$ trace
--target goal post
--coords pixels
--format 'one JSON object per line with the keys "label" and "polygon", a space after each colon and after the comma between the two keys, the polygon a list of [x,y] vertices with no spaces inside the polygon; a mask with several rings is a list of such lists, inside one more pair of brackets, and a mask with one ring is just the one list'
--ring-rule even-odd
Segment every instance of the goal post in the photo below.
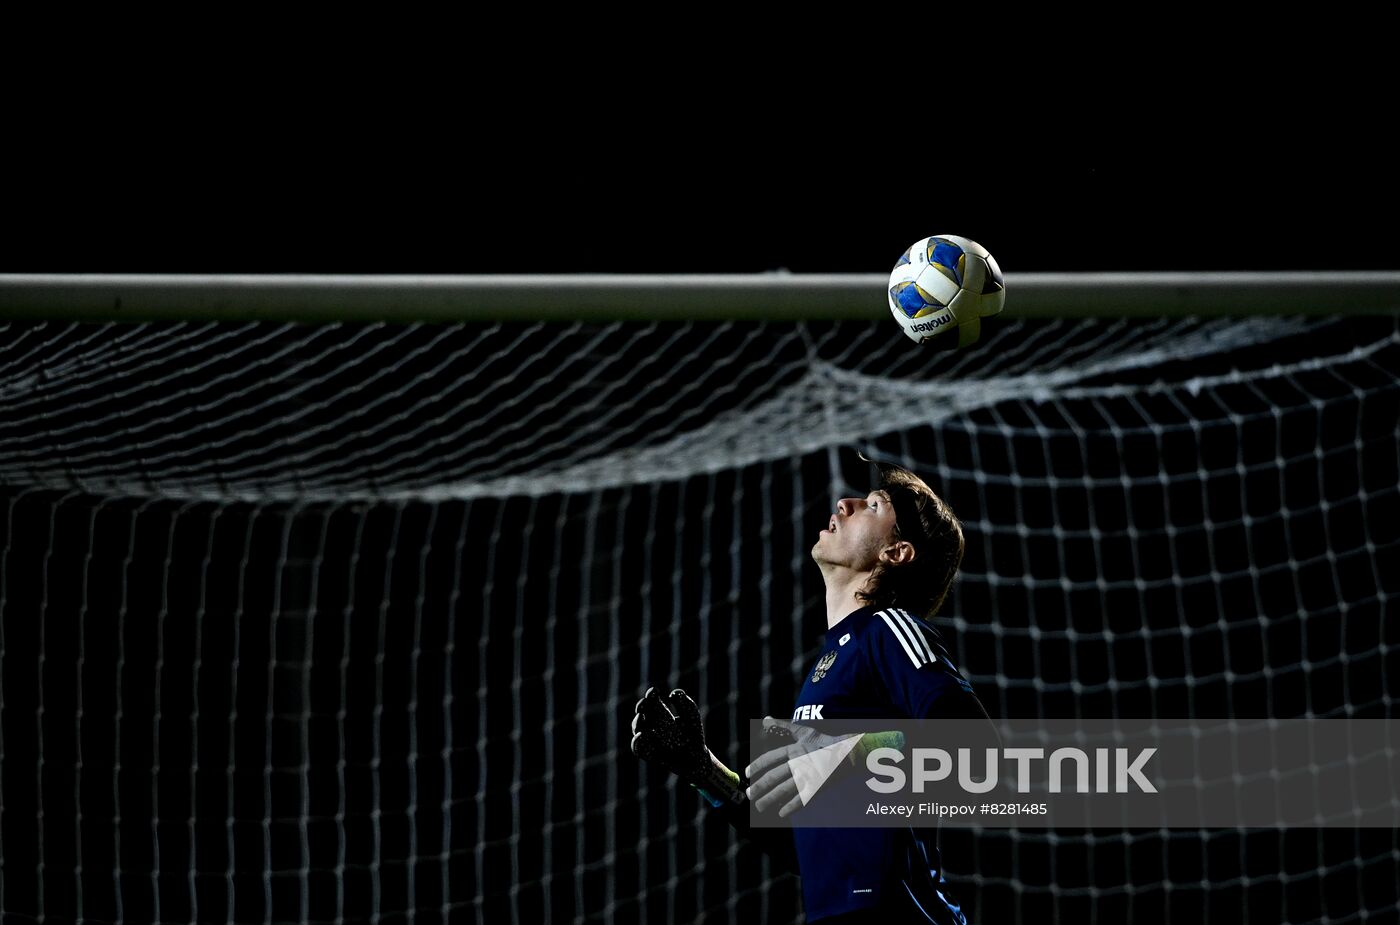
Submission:
{"label": "goal post", "polygon": [[[560,320],[588,321],[813,320],[877,318],[884,314],[884,274],[797,274],[778,271],[755,274],[646,275],[642,274],[514,275],[294,275],[0,274],[0,317],[60,320],[172,320],[427,321]],[[1008,291],[1015,293],[1010,315],[1022,318],[1147,317],[1198,315],[1292,314],[1311,315],[1389,313],[1400,310],[1400,271],[1298,271],[1294,272],[1103,273],[1012,273],[1007,276]]]}
{"label": "goal post", "polygon": [[[885,317],[880,277],[859,313],[789,317],[751,301],[721,317],[617,302],[611,315],[538,292],[478,316],[395,314],[395,306],[434,304],[405,280],[332,318],[335,292],[310,316],[223,290],[128,290],[119,312],[93,315],[115,290],[49,290],[51,315],[0,278],[0,909],[18,921],[800,921],[797,883],[708,817],[702,801],[629,755],[627,722],[644,688],[684,687],[701,704],[714,750],[738,767],[748,721],[791,705],[825,625],[821,581],[807,554],[835,499],[867,486],[863,454],[905,464],[928,479],[964,521],[968,554],[942,620],[952,655],[994,715],[1028,717],[1394,716],[1400,632],[1390,615],[1400,582],[1400,336],[1393,277],[1377,273],[1370,284],[1317,285],[1331,309],[1296,309],[1310,290],[1239,287],[1221,312],[1188,313],[1202,292],[1160,277],[1155,311],[1068,291],[1053,297],[1097,308],[1086,317],[1022,312],[1030,280],[1008,277],[1008,311],[967,351],[920,350]],[[1360,921],[1396,908],[1400,839],[1393,830],[1033,830],[944,831],[946,874],[973,921]]]}

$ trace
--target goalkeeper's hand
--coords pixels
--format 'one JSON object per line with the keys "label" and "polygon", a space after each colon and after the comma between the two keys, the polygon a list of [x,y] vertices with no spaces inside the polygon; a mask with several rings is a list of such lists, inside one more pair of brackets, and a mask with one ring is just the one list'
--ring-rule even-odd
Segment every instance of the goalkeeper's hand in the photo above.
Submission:
{"label": "goalkeeper's hand", "polygon": [[[811,778],[811,762],[793,762],[815,752],[840,747],[846,766],[861,767],[869,752],[880,747],[903,748],[904,737],[900,731],[833,736],[822,733],[811,727],[765,716],[763,724],[766,737],[775,746],[758,757],[744,771],[750,782],[747,792],[754,808],[761,813],[777,810],[779,817],[786,818],[804,807],[808,801],[841,767],[831,768],[827,777]],[[804,769],[806,779],[799,779],[798,768]]]}
{"label": "goalkeeper's hand", "polygon": [[742,803],[745,799],[739,776],[728,768],[707,748],[698,706],[683,690],[676,689],[664,698],[649,687],[643,698],[637,702],[632,727],[631,749],[639,758],[661,766],[695,788],[714,806]]}

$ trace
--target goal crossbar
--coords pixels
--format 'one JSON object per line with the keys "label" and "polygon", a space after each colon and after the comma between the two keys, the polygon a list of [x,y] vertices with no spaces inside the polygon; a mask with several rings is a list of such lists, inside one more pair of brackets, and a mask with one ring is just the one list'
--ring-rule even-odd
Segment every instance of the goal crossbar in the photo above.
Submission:
{"label": "goal crossbar", "polygon": [[[191,319],[328,321],[373,320],[402,321],[580,320],[858,319],[879,317],[885,312],[884,274],[803,274],[773,272],[756,274],[404,275],[330,275],[0,274],[0,319],[135,321]],[[1337,271],[1317,272],[1007,273],[1009,317],[1166,317],[1269,314],[1385,314],[1400,311],[1400,271]]]}

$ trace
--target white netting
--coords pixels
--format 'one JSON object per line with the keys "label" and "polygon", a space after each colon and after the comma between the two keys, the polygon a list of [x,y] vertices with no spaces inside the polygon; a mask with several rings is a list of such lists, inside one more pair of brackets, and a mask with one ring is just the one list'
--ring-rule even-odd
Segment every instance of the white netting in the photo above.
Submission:
{"label": "white netting", "polygon": [[36,326],[16,333],[0,356],[7,413],[0,420],[1,473],[10,483],[99,490],[109,494],[261,501],[394,497],[427,499],[581,491],[720,471],[944,420],[1009,399],[1043,400],[1096,377],[1267,343],[1305,329],[1301,319],[1005,326],[978,349],[955,355],[921,352],[864,325],[607,325],[545,324],[489,327],[236,325]]}
{"label": "white netting", "polygon": [[[0,907],[9,917],[107,920],[794,920],[796,886],[708,821],[688,791],[672,791],[629,756],[625,723],[647,684],[685,686],[707,709],[711,738],[737,744],[750,717],[785,712],[823,625],[820,582],[805,553],[833,498],[867,477],[845,446],[900,460],[931,478],[967,524],[970,551],[946,621],[953,652],[995,715],[1393,715],[1396,630],[1385,618],[1397,579],[1400,330],[1394,320],[1253,319],[1005,323],[967,352],[919,351],[885,324],[117,325],[6,325],[0,348],[0,479],[4,484],[0,758]],[[1165,918],[1347,921],[1393,908],[1400,851],[1392,831],[944,832],[948,875],[979,921],[1113,921]]]}

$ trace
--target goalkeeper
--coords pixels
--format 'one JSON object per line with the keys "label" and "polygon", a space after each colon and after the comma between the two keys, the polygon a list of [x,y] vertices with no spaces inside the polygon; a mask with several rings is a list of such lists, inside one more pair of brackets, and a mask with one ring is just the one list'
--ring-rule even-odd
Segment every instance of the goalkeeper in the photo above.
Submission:
{"label": "goalkeeper", "polygon": [[[663,697],[650,688],[637,704],[632,723],[632,751],[690,783],[733,826],[801,877],[807,920],[828,923],[884,922],[967,923],[944,878],[934,827],[851,829],[749,829],[748,808],[787,816],[802,809],[803,801],[787,758],[838,741],[819,732],[824,720],[904,718],[978,718],[992,727],[971,686],[954,667],[937,631],[927,622],[943,604],[965,549],[961,525],[946,504],[916,475],[898,466],[882,466],[880,485],[864,498],[843,498],[811,551],[826,585],[827,628],[821,652],[803,686],[791,722],[767,718],[766,729],[793,744],[758,757],[746,770],[747,781],[716,758],[706,745],[698,706],[680,689]],[[899,733],[863,736],[848,760],[857,764],[868,751]]]}

